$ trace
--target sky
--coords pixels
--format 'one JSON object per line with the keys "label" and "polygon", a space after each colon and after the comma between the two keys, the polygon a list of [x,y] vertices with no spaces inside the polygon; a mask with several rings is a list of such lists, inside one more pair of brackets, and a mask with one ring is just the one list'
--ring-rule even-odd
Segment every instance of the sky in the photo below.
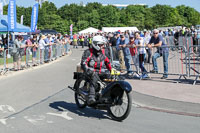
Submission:
{"label": "sky", "polygon": [[[58,8],[66,4],[77,3],[83,2],[83,4],[87,4],[87,2],[98,2],[104,4],[145,4],[151,7],[157,4],[162,4],[171,5],[169,6],[175,7],[179,5],[184,5],[189,6],[194,8],[198,11],[200,12],[200,0],[49,0],[49,1],[54,3]],[[26,7],[33,6],[35,2],[35,0],[16,0],[18,6],[22,6]],[[5,0],[0,0],[0,1],[4,1]],[[7,2],[10,0],[6,0]]]}

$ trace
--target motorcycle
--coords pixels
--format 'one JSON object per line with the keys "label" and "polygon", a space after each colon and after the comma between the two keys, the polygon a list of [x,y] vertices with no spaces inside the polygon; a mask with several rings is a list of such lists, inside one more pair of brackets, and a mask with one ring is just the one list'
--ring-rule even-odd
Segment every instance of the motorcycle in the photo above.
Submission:
{"label": "motorcycle", "polygon": [[130,84],[127,82],[123,80],[125,79],[121,77],[120,73],[115,71],[116,72],[111,72],[109,78],[100,79],[98,75],[96,75],[97,80],[98,79],[97,83],[95,87],[96,94],[95,97],[96,101],[95,103],[91,105],[87,103],[89,92],[90,84],[91,86],[90,79],[91,77],[82,72],[74,72],[74,76],[75,82],[74,87],[67,87],[69,88],[75,92],[75,101],[78,107],[80,108],[84,108],[87,106],[91,107],[95,109],[106,110],[111,117],[113,119],[117,121],[122,121],[127,118],[131,110],[132,104],[132,98],[131,94],[132,88]]}

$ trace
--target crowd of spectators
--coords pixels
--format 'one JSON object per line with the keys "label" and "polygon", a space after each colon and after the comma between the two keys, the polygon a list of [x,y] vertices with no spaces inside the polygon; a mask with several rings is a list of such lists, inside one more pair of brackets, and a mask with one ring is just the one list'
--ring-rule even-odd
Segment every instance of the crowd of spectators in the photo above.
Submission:
{"label": "crowd of spectators", "polygon": [[[178,29],[174,28],[159,30],[156,29],[151,31],[146,30],[138,32],[139,31],[124,31],[126,32],[117,31],[113,33],[108,33],[82,34],[78,35],[78,34],[73,35],[72,39],[73,37],[72,43],[74,46],[74,48],[78,48],[77,45],[83,46],[81,47],[87,46],[91,47],[92,39],[93,36],[97,35],[101,35],[107,38],[109,42],[108,44],[112,47],[112,50],[113,60],[118,60],[120,64],[121,73],[122,72],[126,71],[128,75],[132,75],[133,71],[131,65],[131,60],[133,61],[135,68],[136,72],[136,76],[142,78],[149,78],[148,72],[147,71],[144,66],[144,63],[151,63],[153,66],[153,70],[149,71],[152,73],[158,73],[158,69],[157,60],[158,58],[162,57],[163,61],[163,65],[164,73],[162,77],[160,78],[164,79],[168,78],[168,62],[169,50],[167,46],[165,38],[169,36],[173,36],[175,41],[174,44],[178,45],[178,39],[180,36],[183,37],[192,37],[193,41],[192,40],[193,45],[198,45],[200,42],[200,29],[192,27],[190,28],[183,27]],[[152,49],[153,47],[157,48],[157,50],[152,56]],[[141,72],[141,74],[138,73]]]}
{"label": "crowd of spectators", "polygon": [[[11,53],[13,57],[14,66],[14,70],[18,71],[22,69],[21,66],[21,59],[24,54],[26,54],[26,51],[30,52],[32,56],[32,60],[33,66],[37,66],[38,62],[36,61],[37,55],[38,50],[40,50],[40,58],[40,64],[47,63],[51,60],[53,56],[57,51],[51,52],[56,48],[59,43],[63,48],[62,53],[60,54],[64,55],[68,53],[71,45],[73,45],[73,48],[78,48],[78,44],[83,48],[86,46],[91,47],[92,41],[93,36],[98,35],[102,35],[108,39],[108,46],[111,46],[112,50],[112,54],[113,56],[112,60],[119,60],[121,72],[127,71],[127,75],[131,75],[133,72],[131,65],[131,61],[133,61],[135,68],[136,72],[136,76],[144,78],[149,78],[148,73],[144,66],[144,63],[153,63],[153,70],[150,72],[158,73],[158,69],[156,59],[162,56],[163,58],[164,73],[162,78],[167,78],[168,68],[168,58],[169,54],[167,48],[161,48],[162,46],[166,46],[166,41],[165,43],[164,37],[170,36],[174,37],[175,44],[178,45],[178,39],[180,36],[187,37],[192,37],[193,41],[193,45],[200,45],[200,28],[195,29],[193,25],[191,28],[187,28],[183,27],[178,29],[173,28],[169,29],[158,30],[156,29],[152,31],[148,30],[144,30],[139,32],[137,31],[124,31],[126,32],[117,31],[113,33],[109,32],[110,33],[99,32],[101,33],[74,34],[73,36],[58,34],[54,35],[50,34],[44,35],[37,34],[24,37],[22,36],[16,36],[14,40],[10,34],[10,47],[12,47]],[[8,44],[8,36],[2,35],[0,38],[0,56],[4,56],[3,55],[4,50],[8,49],[7,42]],[[157,47],[157,51],[152,56],[152,47]],[[143,73],[140,75],[139,72]]]}
{"label": "crowd of spectators", "polygon": [[[71,39],[70,41],[70,37],[71,36],[58,34],[54,35],[49,34],[45,35],[37,34],[35,35],[17,35],[13,37],[13,35],[10,35],[9,44],[9,48],[7,44],[8,40],[7,36],[2,35],[0,38],[0,51],[1,55],[0,56],[3,57],[5,51],[7,55],[8,53],[8,48],[10,54],[13,58],[13,63],[14,65],[13,70],[16,71],[21,70],[23,69],[21,63],[22,58],[25,54],[27,57],[25,57],[29,59],[29,56],[32,56],[32,66],[36,66],[39,64],[47,63],[52,60],[53,60],[53,54],[56,55],[58,54],[58,52],[61,52],[60,55],[63,56],[69,53],[70,49]],[[37,55],[40,56],[40,62],[37,61]],[[56,50],[60,47],[60,51]],[[58,57],[56,56],[54,57],[55,60]],[[40,53],[40,55],[37,54]],[[30,64],[25,64],[28,65]],[[54,48],[54,52],[53,50]]]}

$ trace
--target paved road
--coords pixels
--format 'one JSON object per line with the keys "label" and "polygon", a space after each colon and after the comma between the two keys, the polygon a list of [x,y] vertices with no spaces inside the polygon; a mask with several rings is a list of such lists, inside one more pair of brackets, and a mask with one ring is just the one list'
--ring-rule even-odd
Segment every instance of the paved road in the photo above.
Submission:
{"label": "paved road", "polygon": [[20,72],[5,78],[0,78],[0,132],[13,133],[42,133],[46,132],[50,133],[83,132],[94,133],[98,132],[115,133],[137,133],[141,132],[156,133],[189,133],[199,133],[200,127],[200,118],[166,113],[153,111],[137,107],[133,105],[133,107],[129,117],[124,122],[117,122],[110,119],[104,111],[100,111],[87,108],[79,111],[74,102],[73,92],[65,87],[74,83],[72,77],[73,73],[76,69],[75,66],[80,60],[82,51],[79,49],[77,50],[73,50],[73,54],[69,57],[65,57],[51,64],[43,66],[39,69],[30,70],[26,72]]}

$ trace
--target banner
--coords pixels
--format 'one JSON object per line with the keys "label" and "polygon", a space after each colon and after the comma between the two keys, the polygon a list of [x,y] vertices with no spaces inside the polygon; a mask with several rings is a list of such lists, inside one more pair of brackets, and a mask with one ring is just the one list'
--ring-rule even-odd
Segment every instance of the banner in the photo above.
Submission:
{"label": "banner", "polygon": [[15,30],[16,28],[16,0],[11,0],[9,1],[8,10],[8,30],[11,31]]}
{"label": "banner", "polygon": [[32,10],[31,23],[31,32],[35,32],[37,25],[38,16],[38,12],[39,4],[37,3],[33,6]]}
{"label": "banner", "polygon": [[73,24],[71,24],[70,27],[70,35],[72,35],[73,28]]}
{"label": "banner", "polygon": [[20,24],[24,25],[23,24],[23,15],[21,15],[21,19]]}
{"label": "banner", "polygon": [[0,15],[3,15],[3,4],[4,3],[0,2]]}

